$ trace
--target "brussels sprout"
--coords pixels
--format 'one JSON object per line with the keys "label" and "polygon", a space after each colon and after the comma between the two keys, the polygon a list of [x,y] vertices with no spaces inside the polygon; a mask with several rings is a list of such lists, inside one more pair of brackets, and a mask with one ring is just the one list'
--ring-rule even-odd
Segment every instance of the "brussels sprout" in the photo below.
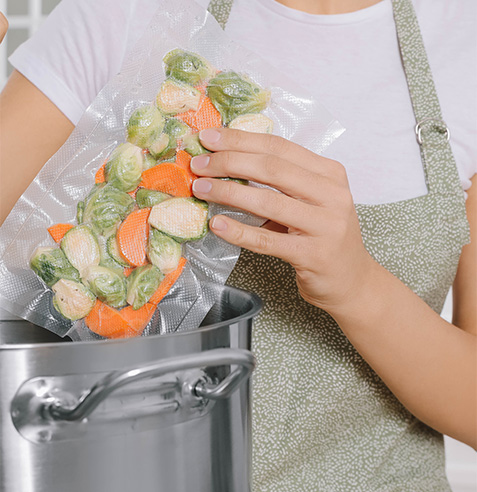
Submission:
{"label": "brussels sprout", "polygon": [[144,149],[149,148],[152,143],[156,141],[163,131],[165,120],[160,111],[154,106],[147,105],[140,107],[134,111],[130,118],[127,126],[128,142]]}
{"label": "brussels sprout", "polygon": [[107,242],[108,238],[101,236],[97,236],[98,242],[100,249],[100,261],[99,265],[111,269],[119,274],[123,274],[124,270],[124,266],[115,261],[111,256],[108,251],[107,246]]}
{"label": "brussels sprout", "polygon": [[165,193],[159,192],[159,191],[142,188],[138,190],[136,196],[136,200],[137,204],[140,209],[153,207],[153,206],[171,198],[171,196]]}
{"label": "brussels sprout", "polygon": [[169,118],[165,123],[163,136],[167,138],[167,144],[162,149],[158,144],[158,146],[150,149],[151,154],[157,159],[167,159],[175,155],[178,144],[178,139],[182,138],[191,133],[191,128],[187,124],[176,118]]}
{"label": "brussels sprout", "polygon": [[83,271],[90,265],[99,265],[100,259],[100,250],[97,238],[96,237],[88,226],[84,225],[79,225],[69,230],[64,236],[60,246],[70,263],[83,275]]}
{"label": "brussels sprout", "polygon": [[126,284],[126,278],[122,275],[110,269],[100,266],[90,266],[84,271],[83,280],[84,283],[99,300],[115,308],[119,308],[126,305],[126,297],[127,293]]}
{"label": "brussels sprout", "polygon": [[143,170],[147,170],[153,167],[158,164],[157,160],[149,153],[148,153],[144,155]]}
{"label": "brussels sprout", "polygon": [[120,190],[126,192],[132,191],[137,187],[141,180],[141,176],[143,169],[144,156],[141,148],[130,143],[126,143],[118,146],[113,152],[105,167],[105,181]]}
{"label": "brussels sprout", "polygon": [[38,247],[32,256],[30,262],[30,266],[35,273],[44,281],[46,285],[50,287],[56,283],[61,279],[80,281],[80,275],[77,269],[72,266],[61,249],[53,247]]}
{"label": "brussels sprout", "polygon": [[151,229],[148,242],[148,250],[147,255],[152,264],[159,268],[163,274],[167,274],[173,272],[177,267],[181,258],[182,252],[181,244],[170,237],[157,230]]}
{"label": "brussels sprout", "polygon": [[126,217],[134,208],[134,199],[126,193],[121,191],[109,184],[102,183],[94,186],[87,198],[86,197],[83,219],[85,223],[89,223],[97,233],[107,235],[113,231],[118,223]]}
{"label": "brussels sprout", "polygon": [[218,73],[209,83],[207,87],[207,94],[210,98],[213,104],[220,113],[225,124],[227,125],[239,115],[250,113],[258,113],[265,109],[270,100],[270,91],[263,89],[245,75],[240,75],[232,71]]}
{"label": "brussels sprout", "polygon": [[52,286],[52,289],[54,293],[53,300],[53,307],[64,317],[73,321],[83,318],[88,315],[93,308],[96,302],[96,298],[83,284],[69,280],[61,279]]}
{"label": "brussels sprout", "polygon": [[260,113],[256,113],[252,114],[246,114],[238,116],[229,123],[228,127],[245,131],[259,133],[272,133],[273,129],[273,121],[266,116]]}
{"label": "brussels sprout", "polygon": [[146,304],[155,292],[164,278],[164,276],[156,266],[150,264],[136,268],[127,279],[127,302],[136,310]]}
{"label": "brussels sprout", "polygon": [[123,259],[120,253],[116,235],[111,235],[107,241],[107,251],[110,256],[113,260],[119,264],[124,268],[131,266],[127,261]]}
{"label": "brussels sprout", "polygon": [[194,134],[183,136],[183,143],[185,149],[192,157],[203,154],[211,152],[201,145],[199,138],[199,134],[198,133]]}
{"label": "brussels sprout", "polygon": [[157,165],[157,159],[161,158],[165,156],[169,157],[175,153],[175,147],[171,143],[171,137],[166,133],[162,133],[160,136],[149,148],[150,155],[155,159]]}
{"label": "brussels sprout", "polygon": [[166,77],[172,77],[191,85],[195,86],[215,75],[216,69],[204,58],[194,53],[182,50],[178,48],[171,51],[165,55],[164,60]]}
{"label": "brussels sprout", "polygon": [[77,222],[79,225],[83,223],[83,221],[84,209],[85,205],[84,201],[80,201],[77,205],[77,214],[76,218]]}
{"label": "brussels sprout", "polygon": [[154,206],[151,211],[148,220],[150,225],[156,229],[170,236],[178,242],[193,241],[200,239],[208,233],[208,223],[207,219],[208,213],[208,203],[194,198],[175,197]]}
{"label": "brussels sprout", "polygon": [[156,100],[158,108],[165,114],[169,115],[173,115],[187,111],[191,109],[195,111],[198,109],[201,95],[200,91],[180,81],[169,78],[164,81],[158,94]]}

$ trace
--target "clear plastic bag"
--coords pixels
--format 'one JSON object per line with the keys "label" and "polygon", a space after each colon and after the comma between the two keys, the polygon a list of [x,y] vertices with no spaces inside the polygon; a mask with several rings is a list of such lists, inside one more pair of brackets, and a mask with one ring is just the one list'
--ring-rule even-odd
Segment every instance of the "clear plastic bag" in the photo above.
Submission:
{"label": "clear plastic bag", "polygon": [[[211,15],[193,1],[170,0],[163,1],[144,33],[125,61],[120,73],[109,82],[93,102],[66,143],[46,164],[17,203],[0,230],[0,297],[3,305],[14,314],[63,336],[69,335],[73,340],[101,339],[88,328],[83,319],[73,322],[60,315],[53,305],[53,291],[30,269],[30,260],[36,248],[56,246],[47,230],[52,224],[65,223],[76,224],[77,206],[90,192],[98,170],[116,147],[126,141],[126,126],[132,113],[139,107],[153,103],[164,79],[163,59],[165,54],[177,48],[199,54],[221,71],[233,70],[248,77],[271,93],[271,101],[262,113],[274,121],[273,133],[293,141],[317,153],[321,152],[345,130],[324,107],[287,77],[230,39]],[[196,329],[218,297],[218,288],[225,283],[239,256],[241,249],[227,243],[209,232],[204,238],[184,244],[183,252],[187,262],[179,278],[159,304],[142,334],[146,335]],[[238,210],[210,203],[209,217],[221,213],[251,225],[262,225],[263,219]]]}

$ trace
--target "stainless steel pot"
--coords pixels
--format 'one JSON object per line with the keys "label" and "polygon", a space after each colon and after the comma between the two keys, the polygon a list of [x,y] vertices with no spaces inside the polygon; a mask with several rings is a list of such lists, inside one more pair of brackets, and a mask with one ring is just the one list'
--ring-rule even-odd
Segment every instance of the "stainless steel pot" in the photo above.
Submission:
{"label": "stainless steel pot", "polygon": [[212,309],[198,331],[125,340],[69,343],[42,329],[23,321],[0,321],[0,491],[11,492],[249,492],[250,426],[249,376],[255,361],[249,351],[252,320],[262,307],[256,295],[224,286],[219,301]]}

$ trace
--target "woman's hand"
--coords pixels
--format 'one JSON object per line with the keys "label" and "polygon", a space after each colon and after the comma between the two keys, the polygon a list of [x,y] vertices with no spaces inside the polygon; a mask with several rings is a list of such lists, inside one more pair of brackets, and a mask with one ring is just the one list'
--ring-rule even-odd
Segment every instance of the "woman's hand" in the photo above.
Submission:
{"label": "woman's hand", "polygon": [[268,185],[282,192],[240,185],[231,181],[208,179],[199,179],[194,182],[194,193],[198,198],[242,209],[284,226],[281,233],[276,226],[270,229],[247,226],[225,216],[215,216],[211,221],[211,229],[218,236],[231,243],[255,252],[279,257],[291,264],[296,270],[298,287],[301,295],[308,302],[326,310],[332,315],[356,297],[373,268],[376,264],[364,247],[358,221],[344,168],[340,163],[317,155],[296,144],[276,136],[221,128],[201,132],[201,143],[214,152],[193,158],[191,164],[192,171],[202,177],[230,177],[246,179]]}
{"label": "woman's hand", "polygon": [[6,18],[3,14],[4,13],[0,12],[0,43],[2,42],[7,32],[9,25],[9,24]]}

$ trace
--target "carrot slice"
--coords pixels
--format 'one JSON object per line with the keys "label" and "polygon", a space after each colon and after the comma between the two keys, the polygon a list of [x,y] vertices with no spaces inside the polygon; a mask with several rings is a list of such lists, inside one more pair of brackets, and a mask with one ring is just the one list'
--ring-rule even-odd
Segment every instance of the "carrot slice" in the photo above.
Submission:
{"label": "carrot slice", "polygon": [[120,255],[132,266],[141,266],[147,264],[146,255],[146,250],[149,231],[149,227],[147,221],[151,208],[145,208],[134,211],[128,215],[118,228],[117,237]]}
{"label": "carrot slice", "polygon": [[105,182],[105,171],[106,161],[98,170],[95,176],[95,182],[96,184]]}
{"label": "carrot slice", "polygon": [[126,277],[127,277],[134,271],[135,267],[126,267],[123,272],[125,276]]}
{"label": "carrot slice", "polygon": [[88,328],[95,333],[101,336],[109,338],[120,338],[128,333],[129,327],[127,321],[123,319],[119,312],[98,300],[90,313],[85,318],[85,322]]}
{"label": "carrot slice", "polygon": [[136,189],[130,192],[128,192],[129,195],[135,199],[136,197],[137,192],[139,189],[139,187],[136,188]]}
{"label": "carrot slice", "polygon": [[201,102],[199,108],[195,114],[194,119],[193,128],[199,131],[208,128],[220,127],[222,123],[221,115],[215,107],[209,97],[204,97]]}
{"label": "carrot slice", "polygon": [[122,318],[126,321],[129,326],[128,337],[133,336],[137,336],[141,334],[151,319],[155,311],[156,306],[150,303],[147,303],[140,308],[136,310],[133,309],[131,305],[124,308],[120,311]]}
{"label": "carrot slice", "polygon": [[60,223],[62,224],[56,224],[52,226],[47,229],[51,236],[55,241],[56,243],[60,243],[62,239],[66,232],[73,228],[74,226],[70,224],[66,224]]}
{"label": "carrot slice", "polygon": [[149,303],[156,305],[162,300],[178,279],[182,273],[187,261],[186,258],[182,257],[179,262],[178,267],[172,272],[166,275],[156,291],[153,295],[149,300]]}
{"label": "carrot slice", "polygon": [[178,149],[176,154],[176,158],[175,163],[185,169],[189,178],[192,182],[196,179],[199,177],[193,173],[190,169],[190,164],[192,157],[190,154],[183,150],[179,149]]}
{"label": "carrot slice", "polygon": [[139,186],[145,188],[163,192],[178,197],[189,197],[193,196],[192,191],[192,183],[194,178],[191,172],[183,167],[175,163],[162,163],[142,173],[142,181]]}

